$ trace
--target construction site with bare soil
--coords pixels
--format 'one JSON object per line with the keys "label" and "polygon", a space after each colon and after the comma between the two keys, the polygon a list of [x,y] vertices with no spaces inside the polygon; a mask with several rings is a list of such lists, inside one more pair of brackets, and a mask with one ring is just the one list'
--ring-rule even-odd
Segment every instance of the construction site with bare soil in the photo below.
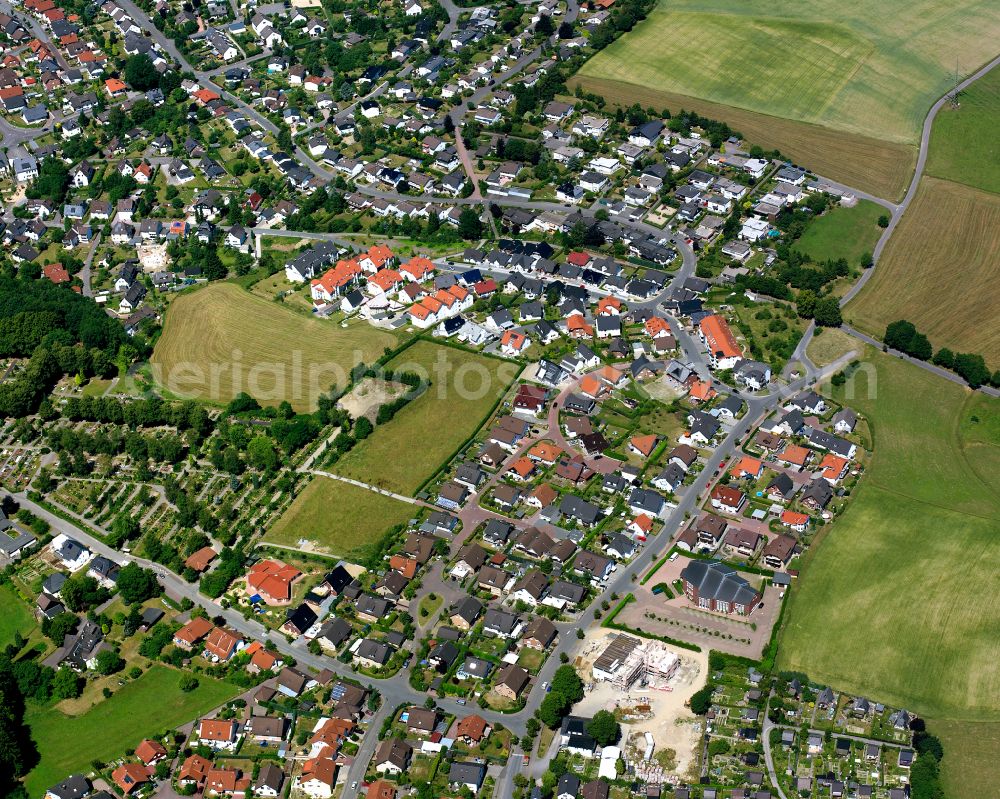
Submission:
{"label": "construction site with bare soil", "polygon": [[611,709],[622,726],[621,757],[634,768],[637,777],[648,782],[676,784],[698,779],[698,749],[703,729],[703,720],[691,712],[687,704],[691,696],[705,684],[708,667],[708,654],[672,647],[664,643],[602,629],[588,633],[576,662],[577,668],[587,681],[585,697],[573,711],[582,716],[591,716],[599,710]]}

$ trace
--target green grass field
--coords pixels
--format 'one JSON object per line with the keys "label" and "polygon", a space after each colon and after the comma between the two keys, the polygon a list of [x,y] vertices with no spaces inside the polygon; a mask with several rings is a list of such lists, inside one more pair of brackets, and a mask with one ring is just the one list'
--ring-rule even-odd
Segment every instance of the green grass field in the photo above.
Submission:
{"label": "green grass field", "polygon": [[895,231],[864,290],[844,308],[844,317],[851,325],[881,338],[888,323],[906,318],[926,334],[935,349],[945,346],[960,352],[974,352],[983,355],[991,369],[1000,368],[1000,282],[996,278],[996,268],[1000,260],[1000,195],[931,177],[923,177],[914,200]]}
{"label": "green grass field", "polygon": [[947,105],[936,116],[933,126],[926,170],[932,176],[950,180],[988,191],[1000,193],[1000,138],[996,133],[997,120],[1000,113],[1000,69],[996,68],[974,83],[959,96],[960,108],[954,109]]}
{"label": "green grass field", "polygon": [[872,253],[882,231],[877,222],[880,216],[888,213],[883,207],[871,201],[862,200],[852,207],[837,206],[809,224],[805,232],[794,245],[795,249],[817,262],[833,259],[845,258],[853,268],[859,266],[863,255]]}
{"label": "green grass field", "polygon": [[995,55],[995,43],[1000,30],[1000,10],[988,0],[890,0],[873,13],[870,4],[855,0],[836,5],[788,0],[766,3],[761,0],[675,0],[658,5],[645,21],[590,60],[581,71],[582,75],[626,81],[783,118],[802,121],[894,142],[915,143],[927,109],[947,88],[958,57],[960,70],[966,75]]}
{"label": "green grass field", "polygon": [[1000,780],[1000,759],[995,755],[1000,749],[1000,723],[931,720],[927,728],[941,739],[945,752],[941,771],[945,796],[949,799],[968,799],[995,795],[997,785]]}
{"label": "green grass field", "polygon": [[[983,416],[983,398],[910,365],[869,349],[864,360],[873,367],[878,386],[863,377],[836,390],[835,397],[864,414],[874,429],[875,452],[869,470],[844,516],[838,520],[808,557],[798,590],[793,592],[780,639],[779,662],[782,668],[801,669],[814,678],[940,719],[999,720],[1000,712],[995,700],[1000,690],[1000,595],[981,587],[995,583],[995,564],[1000,556],[1000,473],[979,474],[970,462],[986,447],[1000,447],[989,426],[976,427],[977,437],[966,434],[972,415]],[[991,414],[998,401],[989,400]]]}
{"label": "green grass field", "polygon": [[419,511],[417,507],[363,488],[322,476],[317,476],[298,496],[265,537],[265,542],[300,548],[300,541],[309,541],[316,550],[350,560],[362,560],[368,549],[390,528],[411,518]]}
{"label": "green grass field", "polygon": [[179,685],[180,671],[154,664],[142,677],[120,689],[112,698],[103,701],[81,716],[69,717],[51,708],[30,709],[26,719],[39,752],[40,762],[25,780],[30,797],[42,796],[46,788],[76,771],[88,772],[93,759],[107,761],[122,755],[127,748],[132,748],[144,738],[183,724],[216,707],[239,692],[236,686],[199,675],[199,687],[188,693],[180,692]]}
{"label": "green grass field", "polygon": [[360,322],[345,329],[322,320],[310,318],[254,295],[232,283],[216,283],[176,298],[167,311],[163,332],[150,359],[156,382],[172,395],[187,396],[223,404],[241,391],[247,391],[264,404],[277,404],[286,399],[298,410],[314,409],[317,397],[335,383],[344,384],[351,368],[361,361],[372,362],[397,343],[395,335]]}
{"label": "green grass field", "polygon": [[817,328],[816,332],[823,331],[818,335],[814,335],[808,346],[806,354],[813,363],[818,366],[825,366],[832,363],[852,351],[860,353],[863,347],[862,343],[853,337],[837,328]]}
{"label": "green grass field", "polygon": [[430,377],[431,385],[423,394],[404,408],[387,424],[377,426],[373,434],[336,464],[334,472],[401,494],[411,495],[463,441],[473,434],[489,411],[520,371],[520,365],[425,341],[419,341],[388,363],[389,368],[422,373]]}
{"label": "green grass field", "polygon": [[36,625],[35,620],[30,609],[16,593],[10,585],[0,585],[0,608],[4,609],[0,617],[0,648],[12,642],[15,636],[19,631],[25,638]]}

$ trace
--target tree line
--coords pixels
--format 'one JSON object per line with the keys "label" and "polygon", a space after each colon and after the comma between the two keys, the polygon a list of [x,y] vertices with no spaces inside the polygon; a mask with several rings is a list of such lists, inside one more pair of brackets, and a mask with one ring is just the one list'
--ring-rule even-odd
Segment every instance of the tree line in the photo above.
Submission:
{"label": "tree line", "polygon": [[954,372],[964,379],[973,389],[987,384],[1000,388],[1000,370],[991,373],[982,355],[974,353],[956,353],[944,346],[935,352],[926,335],[918,331],[915,325],[906,320],[898,320],[887,325],[883,340],[885,346],[904,353],[916,359],[930,362],[940,367]]}

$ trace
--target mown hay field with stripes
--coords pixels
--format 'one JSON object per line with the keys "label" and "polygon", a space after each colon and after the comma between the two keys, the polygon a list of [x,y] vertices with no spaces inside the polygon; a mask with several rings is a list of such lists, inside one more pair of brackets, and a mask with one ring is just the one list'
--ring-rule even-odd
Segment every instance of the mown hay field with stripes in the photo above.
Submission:
{"label": "mown hay field with stripes", "polygon": [[[956,69],[967,75],[996,55],[995,43],[1000,35],[1000,7],[988,0],[889,0],[874,11],[869,3],[853,0],[833,6],[816,2],[744,0],[674,0],[658,4],[647,18],[585,64],[578,75],[588,89],[599,91],[590,81],[608,80],[675,95],[679,101],[666,106],[700,109],[680,98],[691,98],[774,118],[817,126],[854,137],[901,145],[891,167],[894,174],[912,163],[912,152],[928,109],[950,86]],[[823,149],[833,149],[829,160],[813,163],[809,153],[777,130],[761,142],[735,117],[718,114],[757,144],[776,146],[816,171],[850,182],[826,168],[837,157],[877,167],[879,162],[849,148],[858,139],[828,139]]]}
{"label": "mown hay field with stripes", "polygon": [[1000,368],[1000,283],[997,279],[997,266],[1000,261],[1000,195],[927,176],[922,179],[916,196],[893,234],[867,285],[844,309],[845,320],[854,327],[881,338],[888,323],[901,319],[908,319],[927,335],[935,350],[942,347],[983,355],[990,369]]}
{"label": "mown hay field with stripes", "polygon": [[214,283],[174,299],[165,315],[164,328],[151,359],[153,377],[168,394],[225,404],[243,390],[267,406],[287,400],[298,411],[314,410],[319,394],[327,392],[334,383],[345,386],[351,368],[360,361],[371,364],[397,343],[396,335],[358,321],[347,328],[302,314],[248,292],[234,283]]}

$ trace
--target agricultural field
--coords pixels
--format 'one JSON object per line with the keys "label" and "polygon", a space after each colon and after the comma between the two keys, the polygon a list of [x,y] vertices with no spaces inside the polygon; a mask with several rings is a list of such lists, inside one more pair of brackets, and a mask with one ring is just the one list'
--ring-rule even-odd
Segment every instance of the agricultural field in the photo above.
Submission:
{"label": "agricultural field", "polygon": [[520,367],[513,363],[425,341],[418,341],[387,364],[390,369],[417,372],[429,376],[432,384],[423,394],[405,407],[388,423],[376,426],[374,433],[343,457],[334,468],[335,472],[397,493],[409,495],[416,491],[460,445],[478,429],[487,414],[518,374]]}
{"label": "agricultural field", "polygon": [[929,730],[941,739],[945,754],[941,767],[941,778],[946,797],[985,797],[995,792],[995,787],[1000,780],[1000,760],[995,756],[1000,749],[1000,723],[932,720],[929,725]]}
{"label": "agricultural field", "polygon": [[310,550],[357,561],[363,560],[368,551],[390,527],[407,521],[417,513],[418,508],[387,496],[337,480],[317,475],[298,496],[266,535],[263,542],[303,549],[302,541],[308,542]]}
{"label": "agricultural field", "polygon": [[963,445],[967,460],[983,481],[988,482],[1000,473],[1000,404],[996,400],[978,393],[970,402],[966,413],[962,418],[959,432]]}
{"label": "agricultural field", "polygon": [[[834,390],[834,398],[864,414],[873,429],[875,450],[869,470],[846,511],[807,556],[799,589],[792,594],[779,647],[779,667],[805,671],[812,678],[935,718],[986,721],[1000,720],[995,698],[1000,690],[1000,598],[978,588],[994,581],[994,565],[1000,556],[1000,481],[997,471],[978,473],[971,463],[984,448],[1000,449],[993,425],[981,423],[986,411],[996,413],[997,400],[987,400],[918,368],[869,348],[863,357],[864,375]],[[976,438],[967,432],[975,424]]]}
{"label": "agricultural field", "polygon": [[[1000,11],[987,0],[920,0],[916,3],[891,0],[872,16],[870,5],[856,0],[835,6],[780,0],[776,3],[692,0],[659,4],[648,18],[585,64],[580,74],[583,81],[606,79],[658,90],[772,117],[817,125],[827,129],[898,145],[915,145],[927,109],[950,86],[957,52],[960,72],[968,74],[995,55],[995,42],[1000,32]],[[777,131],[764,146],[777,146],[822,173],[824,169],[781,141]],[[684,101],[665,104],[672,109],[697,107]],[[749,137],[750,132],[724,114],[720,116]],[[893,168],[908,160],[900,149]]]}
{"label": "agricultural field", "polygon": [[1000,69],[996,68],[961,93],[957,110],[946,104],[934,119],[926,169],[927,174],[1000,194],[1000,141],[996,134],[997,119],[1000,114]]}
{"label": "agricultural field", "polygon": [[[50,708],[30,708],[26,718],[40,756],[40,764],[26,777],[26,786],[30,796],[42,796],[47,788],[70,773],[90,771],[90,763],[96,759],[106,761],[135,746],[143,738],[183,724],[226,701],[239,691],[235,686],[199,674],[197,689],[186,693],[179,689],[180,671],[161,665],[153,665],[142,677],[122,688],[109,699],[102,701],[82,716],[68,717]],[[155,705],[157,713],[151,714],[147,711]]]}
{"label": "agricultural field", "polygon": [[167,311],[163,333],[150,360],[157,383],[170,394],[224,404],[241,391],[248,391],[263,404],[277,404],[287,399],[297,411],[314,410],[318,395],[327,391],[333,383],[344,384],[351,368],[361,361],[372,362],[397,343],[394,334],[359,323],[346,329],[317,319],[307,318],[274,302],[258,297],[232,283],[217,283],[177,297]]}
{"label": "agricultural field", "polygon": [[568,83],[572,89],[578,86],[604,97],[610,105],[627,107],[638,101],[644,108],[694,111],[706,117],[725,121],[744,136],[748,144],[757,144],[767,149],[778,149],[787,158],[833,180],[891,199],[900,199],[908,186],[916,160],[917,150],[914,145],[887,142],[871,137],[834,130],[818,125],[771,116],[634,83],[579,73]]}
{"label": "agricultural field", "polygon": [[881,338],[888,323],[900,319],[908,319],[927,335],[935,349],[946,346],[956,351],[982,353],[991,369],[1000,368],[1000,284],[996,279],[996,265],[1000,260],[1000,196],[935,178],[923,177],[916,196],[891,238],[868,284],[843,310],[847,323]]}
{"label": "agricultural field", "polygon": [[862,200],[852,207],[836,206],[809,224],[803,234],[792,246],[816,262],[845,258],[852,267],[858,267],[864,254],[871,255],[882,232],[877,223],[880,216],[889,214],[883,207],[871,201]]}

